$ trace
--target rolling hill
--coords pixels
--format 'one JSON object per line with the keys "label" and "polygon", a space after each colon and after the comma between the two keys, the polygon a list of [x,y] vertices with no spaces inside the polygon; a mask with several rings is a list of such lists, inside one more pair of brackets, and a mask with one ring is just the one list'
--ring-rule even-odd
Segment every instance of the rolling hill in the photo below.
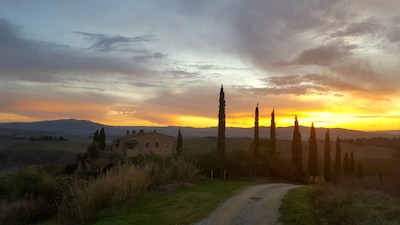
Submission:
{"label": "rolling hill", "polygon": [[[94,132],[104,127],[108,140],[125,135],[127,130],[131,131],[134,130],[136,131],[143,130],[147,132],[156,130],[157,132],[172,136],[176,136],[180,128],[183,135],[189,137],[198,137],[217,136],[217,127],[205,128],[181,127],[174,126],[160,127],[150,126],[152,127],[140,126],[110,126],[92,122],[87,120],[64,119],[62,120],[32,122],[24,122],[0,123],[0,135],[4,136],[27,135],[41,135],[64,136],[78,136],[87,137],[93,135]],[[400,136],[400,131],[384,132],[380,133],[376,132],[368,132],[336,128],[331,128],[330,131],[331,139],[337,136],[347,139],[381,137],[391,138]],[[227,138],[236,137],[244,137],[253,138],[253,128],[244,128],[228,127],[226,132]],[[277,139],[292,139],[293,127],[277,127]],[[299,127],[302,134],[303,140],[307,140],[309,135],[310,129],[309,127]],[[260,137],[269,137],[269,127],[260,127]],[[316,128],[317,136],[318,139],[323,139],[326,129],[324,128]]]}

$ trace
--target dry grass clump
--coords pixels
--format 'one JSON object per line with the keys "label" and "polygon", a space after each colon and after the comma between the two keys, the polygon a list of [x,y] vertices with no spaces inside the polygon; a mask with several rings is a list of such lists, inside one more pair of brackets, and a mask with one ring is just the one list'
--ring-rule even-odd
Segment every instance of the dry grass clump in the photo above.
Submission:
{"label": "dry grass clump", "polygon": [[145,163],[143,169],[148,172],[151,179],[152,186],[155,186],[172,183],[179,183],[190,182],[196,179],[200,172],[200,171],[193,161],[180,157],[170,157],[161,159],[151,160]]}
{"label": "dry grass clump", "polygon": [[146,174],[143,170],[140,170],[133,166],[122,166],[105,174],[104,174],[96,179],[87,181],[80,180],[76,180],[72,182],[67,192],[63,196],[62,202],[59,207],[59,219],[62,224],[81,224],[87,221],[100,210],[111,207],[117,204],[130,199],[135,199],[142,195],[147,189],[149,185]]}
{"label": "dry grass clump", "polygon": [[394,224],[400,224],[400,199],[390,196],[378,191],[350,189],[351,188],[329,187],[318,188],[313,194],[313,201],[316,210],[319,223],[323,225],[331,224],[354,225],[371,225]]}

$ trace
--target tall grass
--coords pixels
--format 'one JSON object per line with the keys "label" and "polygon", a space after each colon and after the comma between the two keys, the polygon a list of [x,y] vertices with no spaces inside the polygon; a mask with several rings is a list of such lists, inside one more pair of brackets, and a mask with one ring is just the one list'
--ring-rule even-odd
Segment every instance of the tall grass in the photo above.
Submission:
{"label": "tall grass", "polygon": [[139,197],[147,190],[149,183],[145,172],[133,166],[123,166],[101,176],[94,180],[86,181],[77,181],[72,182],[67,192],[63,196],[62,202],[59,207],[59,219],[61,224],[81,224],[88,221],[94,215],[99,211],[113,206],[124,201],[137,199]]}
{"label": "tall grass", "polygon": [[112,207],[123,202],[129,201],[133,201],[142,196],[149,188],[164,184],[187,182],[191,182],[196,178],[200,171],[192,161],[183,157],[165,157],[153,155],[148,155],[141,158],[136,158],[135,162],[137,166],[130,164],[117,167],[95,179],[89,180],[72,180],[70,185],[63,197],[58,210],[60,224],[81,224],[85,223],[95,216],[101,210]]}
{"label": "tall grass", "polygon": [[172,183],[176,183],[191,182],[197,178],[201,171],[198,167],[193,159],[188,156],[184,155],[179,156],[175,155],[165,156],[161,156],[153,154],[146,155],[141,155],[131,159],[134,164],[143,170],[147,171],[148,175],[151,180],[151,187]]}
{"label": "tall grass", "polygon": [[378,191],[366,190],[360,190],[336,187],[324,187],[316,190],[313,194],[312,201],[316,210],[319,224],[363,225],[400,224],[400,199],[390,196]]}

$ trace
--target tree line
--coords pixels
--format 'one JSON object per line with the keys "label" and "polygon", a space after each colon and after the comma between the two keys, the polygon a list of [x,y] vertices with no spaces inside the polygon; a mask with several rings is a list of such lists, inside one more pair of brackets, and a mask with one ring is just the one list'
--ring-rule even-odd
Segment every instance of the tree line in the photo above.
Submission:
{"label": "tree line", "polygon": [[[331,160],[331,145],[329,129],[326,129],[324,145],[324,155],[323,174],[320,173],[318,162],[318,145],[316,137],[316,131],[313,123],[311,124],[310,135],[308,139],[308,157],[306,167],[304,169],[303,155],[304,151],[302,147],[302,136],[300,132],[297,114],[295,117],[293,135],[291,146],[291,162],[298,177],[310,176],[314,182],[317,177],[322,176],[326,182],[330,182],[339,183],[342,176],[346,177],[357,176],[362,179],[363,175],[362,165],[360,162],[356,170],[355,161],[353,152],[345,153],[342,160],[341,147],[341,140],[338,135],[336,139],[336,148],[335,157],[332,167]],[[223,165],[225,154],[225,136],[226,124],[225,105],[226,105],[223,87],[221,84],[219,99],[218,127],[217,150],[219,160]],[[253,164],[255,176],[257,174],[257,166],[260,153],[259,120],[259,113],[258,102],[255,109],[254,126]],[[271,115],[270,134],[269,147],[270,151],[268,155],[272,158],[277,157],[276,150],[276,134],[275,109],[273,109]]]}

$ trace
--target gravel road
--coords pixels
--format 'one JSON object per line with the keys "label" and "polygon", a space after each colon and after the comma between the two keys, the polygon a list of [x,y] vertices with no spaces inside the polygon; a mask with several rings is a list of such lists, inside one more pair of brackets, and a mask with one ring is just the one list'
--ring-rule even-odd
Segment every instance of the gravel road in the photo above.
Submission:
{"label": "gravel road", "polygon": [[292,189],[302,187],[301,185],[283,184],[267,184],[250,187],[246,189],[237,195],[227,200],[219,207],[207,218],[195,224],[196,225],[276,225],[279,213],[277,209],[281,206],[281,201],[288,191]]}

